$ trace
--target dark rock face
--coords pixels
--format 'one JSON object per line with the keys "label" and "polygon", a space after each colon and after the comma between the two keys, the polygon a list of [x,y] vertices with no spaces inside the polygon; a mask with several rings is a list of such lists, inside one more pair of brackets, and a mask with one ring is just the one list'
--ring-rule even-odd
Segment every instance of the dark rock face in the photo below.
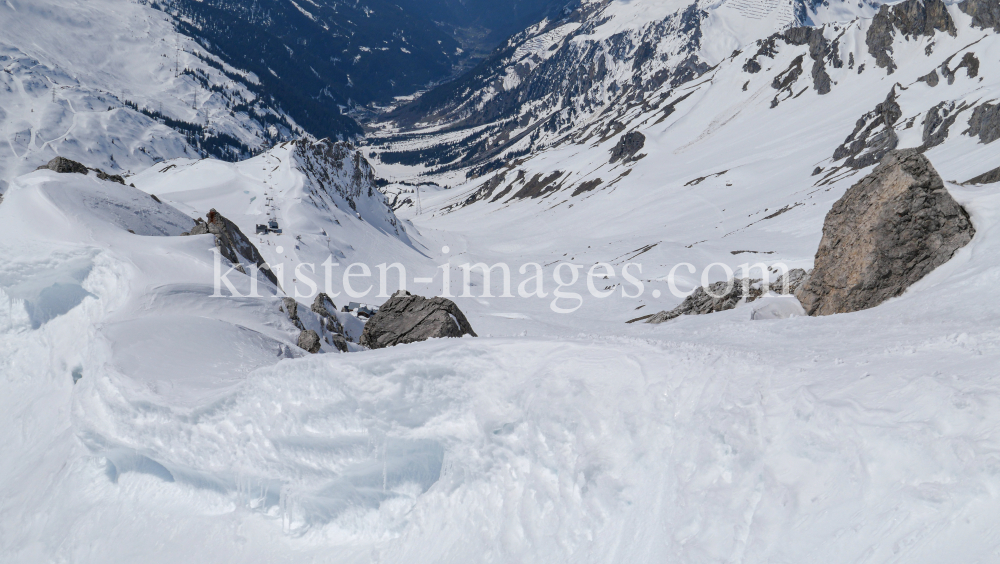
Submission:
{"label": "dark rock face", "polygon": [[397,345],[418,342],[433,338],[472,336],[477,336],[464,315],[453,301],[443,298],[435,298],[429,299],[406,292],[398,292],[381,307],[376,315],[367,322],[361,338],[361,344],[372,349],[379,349]]}
{"label": "dark rock face", "polygon": [[996,0],[964,0],[958,4],[960,10],[972,17],[972,25],[976,27],[984,28],[993,28],[995,31],[1000,32],[1000,3]]}
{"label": "dark rock face", "polygon": [[303,330],[305,329],[298,314],[298,303],[292,298],[286,297],[282,299],[282,308],[290,320],[298,329]]}
{"label": "dark rock face", "polygon": [[988,144],[1000,138],[1000,105],[985,103],[974,109],[969,121],[969,129],[965,132],[971,136],[980,138],[980,142],[984,144]]}
{"label": "dark rock face", "polygon": [[936,30],[948,33],[953,36],[957,35],[956,27],[942,0],[908,0],[891,6],[883,5],[873,19],[866,38],[869,53],[874,57],[878,66],[887,69],[890,75],[897,67],[891,57],[893,40],[896,30],[906,37],[933,36]]}
{"label": "dark rock face", "polygon": [[1000,166],[987,172],[977,176],[963,183],[963,185],[974,184],[987,184],[1000,182]]}
{"label": "dark rock face", "polygon": [[895,149],[898,145],[899,139],[893,126],[902,117],[902,111],[896,99],[895,87],[893,88],[883,103],[878,104],[874,110],[866,114],[859,119],[853,132],[846,138],[845,142],[834,151],[833,157],[834,161],[846,158],[844,165],[857,169],[867,167],[877,163],[890,151]]}
{"label": "dark rock face", "polygon": [[967,213],[951,196],[929,161],[914,148],[889,153],[872,173],[850,188],[827,215],[813,273],[809,281],[796,294],[809,316],[852,312],[874,307],[891,298],[901,295],[907,288],[950,259],[956,251],[970,242],[975,231]]}
{"label": "dark rock face", "polygon": [[321,343],[319,335],[314,330],[305,330],[300,333],[297,343],[298,347],[312,354],[316,354],[320,352],[321,348]]}
{"label": "dark rock face", "polygon": [[829,93],[831,89],[831,80],[825,66],[828,58],[835,68],[843,67],[843,62],[839,58],[839,45],[836,41],[832,43],[825,38],[823,29],[810,27],[799,27],[787,30],[784,34],[784,39],[791,45],[809,45],[809,54],[813,62],[811,73],[815,90],[821,95]]}
{"label": "dark rock face", "polygon": [[782,295],[794,294],[799,287],[808,279],[809,275],[804,269],[793,269],[765,288],[761,279],[747,279],[735,278],[727,282],[722,281],[711,284],[707,287],[699,287],[677,307],[669,311],[663,311],[649,318],[647,323],[660,324],[684,315],[704,315],[733,309],[742,302],[754,302],[769,290]]}
{"label": "dark rock face", "polygon": [[924,120],[923,141],[921,152],[943,143],[948,137],[950,128],[955,122],[961,113],[970,107],[964,102],[958,106],[953,102],[942,102],[928,110]]}
{"label": "dark rock face", "polygon": [[48,169],[58,173],[69,173],[88,174],[89,170],[86,166],[78,162],[58,156],[51,160],[45,165],[39,167],[36,170]]}
{"label": "dark rock face", "polygon": [[255,264],[261,273],[274,285],[278,285],[277,279],[268,266],[257,249],[235,224],[220,214],[213,207],[208,214],[208,222],[199,219],[188,235],[198,235],[210,233],[215,236],[215,243],[221,254],[235,266],[237,270],[245,274],[246,270],[242,267],[240,258]]}
{"label": "dark rock face", "polygon": [[918,81],[925,82],[930,86],[933,87],[937,86],[939,83],[939,76],[936,70],[932,71],[926,75],[918,78]]}
{"label": "dark rock face", "polygon": [[641,132],[633,131],[622,136],[611,152],[611,158],[610,163],[615,163],[620,160],[630,161],[644,146],[646,138]]}

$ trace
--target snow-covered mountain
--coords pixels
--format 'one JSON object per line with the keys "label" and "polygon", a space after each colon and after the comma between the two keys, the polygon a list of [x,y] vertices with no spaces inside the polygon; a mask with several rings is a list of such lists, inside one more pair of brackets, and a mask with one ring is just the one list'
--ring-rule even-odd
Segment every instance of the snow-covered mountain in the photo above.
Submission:
{"label": "snow-covered mountain", "polygon": [[[995,0],[909,0],[893,5],[839,2],[591,0],[517,35],[472,73],[384,116],[366,146],[309,138],[281,141],[303,131],[232,64],[176,34],[170,15],[142,4],[96,0],[70,5],[64,18],[54,2],[9,1],[21,18],[1,40],[12,49],[0,102],[7,122],[31,133],[25,148],[11,141],[0,213],[0,444],[0,558],[5,562],[647,562],[989,562],[995,556],[1000,340],[996,299],[1000,163],[1000,7]],[[976,228],[971,243],[900,296],[874,308],[846,315],[755,320],[750,306],[651,325],[639,321],[680,303],[678,295],[748,264],[811,268],[828,210],[890,148],[921,148]],[[310,292],[301,265],[337,262],[334,302],[380,302],[399,286],[395,276],[382,288],[378,270],[399,264],[413,293],[439,294],[446,274],[456,301],[479,336],[346,354],[305,355],[295,344],[300,331],[281,297]],[[139,110],[166,100],[163,115],[183,116],[186,95],[212,93],[212,105],[237,92],[261,111],[208,113],[212,124],[261,153],[235,163],[201,157],[196,142],[135,108],[102,109],[122,89]],[[210,234],[183,236],[213,209],[235,223],[274,273],[281,289],[259,279],[263,298],[214,298],[214,240]],[[134,41],[134,62],[121,53],[73,52],[88,26],[128,36],[162,25]],[[88,175],[32,169],[56,152],[111,171],[130,171],[123,185]],[[192,65],[226,93],[172,73],[173,36]],[[366,297],[352,298],[339,281],[356,262],[372,267]],[[517,298],[507,295],[499,271],[471,273],[463,289],[462,264],[509,265]],[[307,299],[298,298],[300,325],[323,330]],[[54,138],[42,126],[64,106],[69,126]],[[356,341],[362,321],[340,312],[337,320]],[[64,90],[47,89],[47,80],[70,80],[76,68],[89,70]],[[61,29],[51,50],[29,34]],[[245,295],[253,279],[236,271],[227,278]],[[521,282],[536,267],[544,273],[534,294]],[[319,7],[308,0],[293,4],[315,16]],[[256,232],[272,219],[283,232]]]}
{"label": "snow-covered mountain", "polygon": [[0,147],[0,182],[6,183],[59,155],[110,171],[135,173],[165,159],[187,156],[195,159],[207,155],[239,160],[275,141],[305,135],[305,130],[261,92],[256,75],[231,67],[190,38],[176,32],[173,18],[144,4],[119,0],[101,0],[68,3],[51,0],[13,0],[0,4],[0,63],[0,122],[5,126]]}
{"label": "snow-covered mountain", "polygon": [[[557,142],[600,115],[613,122],[634,107],[664,105],[666,92],[699,77],[751,43],[791,27],[872,17],[878,5],[861,2],[783,2],[759,1],[700,2],[624,2],[591,0],[554,18],[546,20],[511,38],[472,73],[431,91],[389,115],[379,136],[381,157],[386,164],[417,164],[445,170],[477,164],[488,170],[496,167],[484,162],[521,157]],[[418,144],[419,149],[408,142],[412,135],[443,130],[449,133],[436,142]],[[403,126],[405,134],[394,137],[397,126]]]}

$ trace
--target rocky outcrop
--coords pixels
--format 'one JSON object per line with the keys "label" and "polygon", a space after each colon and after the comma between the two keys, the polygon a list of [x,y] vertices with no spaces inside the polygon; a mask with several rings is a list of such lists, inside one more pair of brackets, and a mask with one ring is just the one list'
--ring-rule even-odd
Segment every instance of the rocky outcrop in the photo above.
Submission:
{"label": "rocky outcrop", "polygon": [[312,354],[316,354],[320,352],[321,348],[321,341],[319,336],[314,330],[305,330],[300,333],[297,343],[298,347]]}
{"label": "rocky outcrop", "polygon": [[987,172],[970,179],[963,183],[963,185],[978,184],[987,184],[1000,182],[1000,166]]}
{"label": "rocky outcrop", "polygon": [[45,165],[40,166],[35,170],[40,170],[47,169],[55,172],[64,174],[69,173],[88,174],[89,170],[86,166],[78,162],[58,156],[51,160]]}
{"label": "rocky outcrop", "polygon": [[933,36],[936,30],[956,36],[957,32],[954,22],[948,13],[946,5],[940,0],[907,0],[893,5],[882,5],[878,12],[874,17],[867,33],[866,42],[869,52],[875,59],[877,66],[887,69],[889,75],[897,68],[891,56],[893,40],[897,31],[905,37]]}
{"label": "rocky outcrop", "polygon": [[306,330],[298,314],[298,304],[292,297],[284,297],[282,300],[282,305],[280,309],[285,312],[290,321],[299,329],[303,331]]}
{"label": "rocky outcrop", "polygon": [[644,147],[646,138],[641,132],[634,131],[625,134],[620,138],[618,143],[612,149],[610,163],[613,164],[621,160],[628,162],[632,160],[638,152]]}
{"label": "rocky outcrop", "polygon": [[969,128],[965,133],[971,136],[980,138],[980,142],[984,144],[988,144],[1000,138],[1000,105],[985,103],[974,109],[969,121]]}
{"label": "rocky outcrop", "polygon": [[805,27],[795,27],[784,32],[783,37],[788,44],[795,45],[808,45],[810,58],[814,61],[811,72],[814,88],[820,96],[829,93],[831,89],[831,79],[826,69],[826,61],[829,60],[834,68],[839,68],[843,67],[843,62],[839,57],[839,45],[836,41],[831,43],[825,37],[823,28]]}
{"label": "rocky outcrop", "polygon": [[242,264],[245,260],[257,266],[260,273],[274,285],[278,285],[277,279],[264,260],[259,251],[235,224],[220,214],[213,207],[208,214],[208,221],[199,218],[194,228],[183,235],[198,235],[212,233],[215,237],[215,243],[221,254],[235,266],[238,271],[247,274]]}
{"label": "rocky outcrop", "polygon": [[952,102],[942,102],[929,109],[924,119],[924,126],[922,138],[921,152],[941,144],[948,138],[950,128],[956,121],[960,114],[970,107],[964,102],[958,105]]}
{"label": "rocky outcrop", "polygon": [[41,170],[45,169],[60,173],[75,173],[87,175],[90,171],[94,171],[97,175],[99,179],[115,182],[124,185],[124,178],[118,175],[111,175],[99,169],[95,169],[89,168],[78,162],[58,156],[51,160],[45,165],[40,166],[35,170]]}
{"label": "rocky outcrop", "polygon": [[808,314],[819,315],[853,312],[877,306],[886,300],[900,295],[910,286],[950,259],[956,251],[970,242],[975,231],[967,213],[951,196],[929,161],[916,148],[889,153],[872,173],[850,188],[827,215],[823,229],[823,237],[816,255],[815,268],[809,281],[796,294]]}
{"label": "rocky outcrop", "polygon": [[315,299],[310,310],[318,315],[324,330],[328,333],[324,336],[328,343],[334,346],[342,352],[348,352],[348,347],[344,329],[336,315],[337,309],[331,298],[325,293],[319,293]]}
{"label": "rocky outcrop", "polygon": [[972,17],[971,26],[987,29],[991,28],[1000,34],[1000,2],[997,0],[964,0],[958,4],[960,10]]}
{"label": "rocky outcrop", "polygon": [[733,309],[742,303],[754,302],[769,291],[782,295],[793,295],[810,275],[803,269],[792,269],[785,275],[765,287],[761,279],[746,279],[736,278],[711,284],[707,287],[699,287],[677,307],[669,311],[663,311],[649,318],[646,323],[659,324],[684,315],[704,315]]}
{"label": "rocky outcrop", "polygon": [[834,161],[846,158],[844,165],[856,169],[865,168],[879,162],[889,151],[894,150],[898,145],[899,139],[893,125],[902,117],[902,111],[896,99],[895,87],[893,87],[884,102],[877,105],[875,109],[861,117],[856,123],[854,131],[846,138],[845,142],[834,151],[833,157]]}
{"label": "rocky outcrop", "polygon": [[401,291],[392,296],[367,323],[361,338],[361,344],[372,349],[379,349],[397,345],[418,342],[433,338],[477,336],[466,318],[455,303],[450,300],[440,297],[429,299]]}

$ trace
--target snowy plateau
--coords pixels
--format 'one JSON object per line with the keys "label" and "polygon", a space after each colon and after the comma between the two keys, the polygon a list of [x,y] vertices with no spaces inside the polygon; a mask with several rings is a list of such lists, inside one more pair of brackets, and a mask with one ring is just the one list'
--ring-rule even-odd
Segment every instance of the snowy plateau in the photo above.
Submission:
{"label": "snowy plateau", "polygon": [[[868,0],[580,0],[513,35],[467,73],[386,104],[335,110],[364,134],[317,129],[245,68],[157,3],[131,0],[0,0],[0,563],[883,563],[1000,562],[1000,108],[1000,4],[995,0],[872,2]],[[744,264],[812,270],[830,209],[895,149],[919,149],[976,229],[970,242],[900,295],[862,311],[815,317],[800,315],[795,298],[774,296],[707,315],[682,315],[659,325],[644,322]],[[402,286],[415,295],[438,296],[445,285],[479,337],[444,338],[374,350],[361,346],[366,320],[341,308],[353,301],[379,306]],[[254,248],[281,284],[270,283],[249,254],[220,259],[218,217],[224,217],[238,249]],[[462,264],[511,265],[510,298],[498,270],[463,277]],[[294,13],[338,14],[325,0],[288,0]],[[57,155],[84,164],[90,171],[60,172],[42,167]],[[545,291],[522,293],[518,287],[535,263]],[[309,330],[321,337],[314,355],[298,345]],[[335,274],[331,288],[310,287],[326,267]],[[336,308],[316,307],[314,291],[328,292]],[[219,295],[219,264],[236,294]],[[343,285],[355,263],[370,273]],[[324,94],[288,90],[317,104]]]}

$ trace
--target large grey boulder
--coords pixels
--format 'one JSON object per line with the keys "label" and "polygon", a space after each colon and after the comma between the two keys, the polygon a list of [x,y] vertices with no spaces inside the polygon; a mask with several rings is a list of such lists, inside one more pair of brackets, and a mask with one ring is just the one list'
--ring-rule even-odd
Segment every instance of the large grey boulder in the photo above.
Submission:
{"label": "large grey boulder", "polygon": [[87,167],[81,163],[57,156],[51,160],[45,165],[40,166],[35,170],[47,169],[59,173],[75,173],[87,175],[89,171],[88,167]]}
{"label": "large grey boulder", "polygon": [[827,215],[812,277],[796,294],[809,315],[825,315],[858,311],[876,306],[903,293],[908,287],[951,258],[956,251],[970,242],[975,232],[968,214],[951,196],[929,161],[915,149],[889,152],[872,173],[850,188]]}
{"label": "large grey boulder", "polygon": [[184,235],[214,234],[215,242],[220,254],[232,263],[240,272],[247,273],[241,264],[244,260],[256,265],[261,273],[274,285],[278,285],[278,280],[264,260],[259,251],[235,224],[220,214],[214,208],[209,211],[207,222],[199,218],[194,228]]}
{"label": "large grey boulder", "polygon": [[320,352],[321,348],[321,341],[319,336],[314,330],[305,330],[300,333],[297,343],[298,347],[312,354],[316,354]]}
{"label": "large grey boulder", "polygon": [[423,341],[431,338],[460,337],[466,335],[477,336],[464,315],[455,303],[450,300],[440,297],[429,299],[401,291],[392,296],[367,323],[361,338],[361,344],[371,349],[379,349],[397,345]]}

